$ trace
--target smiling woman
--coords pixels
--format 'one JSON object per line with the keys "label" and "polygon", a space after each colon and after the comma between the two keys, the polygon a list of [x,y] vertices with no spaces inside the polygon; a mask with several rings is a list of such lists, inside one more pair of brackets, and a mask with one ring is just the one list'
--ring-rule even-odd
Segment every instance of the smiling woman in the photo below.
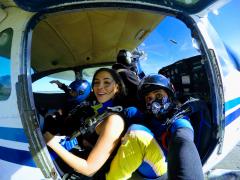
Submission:
{"label": "smiling woman", "polygon": [[[74,150],[72,153],[67,151],[64,147],[59,144],[59,140],[62,137],[55,135],[55,136],[48,132],[45,133],[44,136],[48,146],[55,151],[60,158],[68,165],[77,172],[81,174],[78,178],[82,178],[85,176],[93,176],[98,179],[104,179],[105,173],[100,171],[104,164],[109,166],[109,161],[111,161],[111,156],[120,141],[120,139],[124,129],[124,121],[121,115],[113,111],[104,115],[102,118],[97,118],[97,122],[94,126],[90,125],[93,130],[84,136],[77,139],[83,142],[81,148],[83,148],[82,151],[74,155]],[[114,70],[105,68],[101,68],[94,74],[93,81],[93,91],[96,97],[98,104],[102,106],[101,108],[95,109],[97,114],[100,115],[104,113],[109,108],[113,107],[117,105],[121,105],[118,100],[124,98],[125,92],[125,88],[122,81],[118,75]],[[86,107],[90,109],[94,107],[88,106]],[[84,153],[88,154],[83,156],[83,152]],[[85,159],[84,156],[88,156]]]}

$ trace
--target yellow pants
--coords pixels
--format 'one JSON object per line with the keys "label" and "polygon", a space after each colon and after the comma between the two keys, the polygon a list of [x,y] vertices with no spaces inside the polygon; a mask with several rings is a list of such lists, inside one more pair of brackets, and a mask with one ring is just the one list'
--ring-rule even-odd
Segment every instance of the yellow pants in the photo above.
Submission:
{"label": "yellow pants", "polygon": [[111,163],[110,169],[106,176],[106,180],[117,180],[126,179],[130,178],[133,172],[137,170],[144,176],[147,178],[155,178],[161,176],[167,172],[167,166],[163,152],[161,148],[158,144],[150,130],[144,126],[135,124],[132,124],[129,128],[122,140],[122,142],[118,150],[116,155]]}

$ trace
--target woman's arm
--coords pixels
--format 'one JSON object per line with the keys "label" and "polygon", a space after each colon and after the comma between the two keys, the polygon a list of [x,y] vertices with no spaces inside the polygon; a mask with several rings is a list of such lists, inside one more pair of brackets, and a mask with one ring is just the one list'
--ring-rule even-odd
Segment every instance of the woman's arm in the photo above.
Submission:
{"label": "woman's arm", "polygon": [[110,116],[104,121],[99,133],[99,137],[94,147],[90,153],[87,159],[87,160],[80,158],[74,155],[66,150],[58,143],[59,141],[53,136],[49,133],[47,133],[44,135],[48,145],[50,147],[70,166],[78,172],[87,176],[91,176],[95,174],[103,165],[107,160],[117,145],[117,144],[124,129],[124,122],[122,118],[118,115],[114,115],[116,114]]}

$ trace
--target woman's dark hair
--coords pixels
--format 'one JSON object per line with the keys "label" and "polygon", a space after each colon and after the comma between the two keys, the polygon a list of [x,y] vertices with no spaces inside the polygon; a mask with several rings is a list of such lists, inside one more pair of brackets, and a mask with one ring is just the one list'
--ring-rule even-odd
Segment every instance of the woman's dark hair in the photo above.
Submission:
{"label": "woman's dark hair", "polygon": [[101,68],[97,70],[94,74],[92,81],[92,87],[93,89],[93,84],[97,74],[104,71],[109,73],[112,77],[116,83],[117,85],[118,83],[119,90],[116,95],[115,95],[113,100],[114,104],[117,103],[122,103],[122,102],[125,97],[127,93],[126,94],[126,89],[122,79],[116,71],[112,69],[108,68]]}

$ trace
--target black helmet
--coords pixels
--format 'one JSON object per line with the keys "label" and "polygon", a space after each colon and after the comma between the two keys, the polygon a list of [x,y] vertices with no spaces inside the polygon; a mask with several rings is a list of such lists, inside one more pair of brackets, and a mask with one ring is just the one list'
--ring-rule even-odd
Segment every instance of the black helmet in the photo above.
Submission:
{"label": "black helmet", "polygon": [[160,88],[165,89],[168,94],[168,96],[173,97],[174,97],[174,88],[172,84],[169,79],[162,75],[158,74],[152,74],[143,78],[140,83],[138,87],[138,95],[141,99],[143,98],[144,100],[145,95],[150,92],[156,90]]}
{"label": "black helmet", "polygon": [[143,98],[150,92],[155,91],[153,90],[163,89],[167,92],[168,96],[169,97],[163,97],[160,99],[155,99],[153,102],[146,104],[146,111],[151,114],[155,116],[163,125],[166,124],[167,120],[172,116],[175,110],[176,105],[174,102],[174,90],[173,86],[169,80],[169,79],[162,75],[158,74],[153,74],[147,76],[142,79],[138,87],[138,94],[141,99],[145,99]]}
{"label": "black helmet", "polygon": [[132,64],[132,53],[130,51],[123,49],[121,50],[120,50],[117,56],[117,63],[123,64],[123,65],[127,66],[131,66]]}

